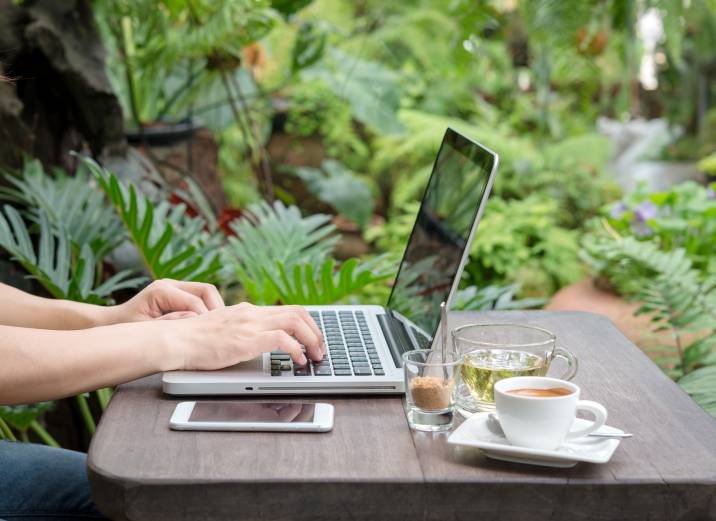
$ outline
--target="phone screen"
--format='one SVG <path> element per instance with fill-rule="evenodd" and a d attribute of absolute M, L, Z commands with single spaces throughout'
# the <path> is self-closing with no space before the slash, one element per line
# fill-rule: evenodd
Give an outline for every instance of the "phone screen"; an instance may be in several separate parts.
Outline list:
<path fill-rule="evenodd" d="M 300 403 L 262 402 L 245 402 L 241 403 L 233 402 L 196 402 L 188 422 L 222 422 L 255 423 L 310 423 L 314 421 L 315 404 Z"/>

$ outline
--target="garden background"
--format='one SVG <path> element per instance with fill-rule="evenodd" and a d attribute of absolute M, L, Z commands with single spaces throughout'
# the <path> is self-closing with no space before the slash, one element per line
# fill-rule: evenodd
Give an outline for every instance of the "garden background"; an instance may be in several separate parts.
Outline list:
<path fill-rule="evenodd" d="M 524 0 L 360 0 L 78 0 L 59 3 L 39 1 L 0 2 L 0 71 L 13 80 L 0 86 L 0 164 L 3 168 L 0 221 L 1 280 L 38 294 L 102 304 L 126 300 L 150 279 L 167 277 L 216 283 L 229 303 L 247 300 L 257 304 L 354 302 L 384 304 L 443 133 L 449 125 L 500 153 L 502 162 L 453 308 L 472 310 L 542 308 L 604 312 L 703 407 L 716 417 L 716 183 L 716 2 L 712 0 Z M 105 389 L 65 401 L 0 408 L 0 436 L 84 448 L 113 391 Z"/>

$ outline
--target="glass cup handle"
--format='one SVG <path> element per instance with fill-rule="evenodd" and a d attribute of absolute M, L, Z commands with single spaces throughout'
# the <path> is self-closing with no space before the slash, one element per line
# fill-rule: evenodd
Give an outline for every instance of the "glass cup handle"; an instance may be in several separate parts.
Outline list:
<path fill-rule="evenodd" d="M 577 410 L 583 410 L 591 412 L 595 417 L 595 421 L 586 427 L 575 431 L 570 431 L 565 438 L 570 439 L 578 438 L 589 434 L 599 429 L 605 424 L 607 417 L 607 411 L 601 404 L 591 401 L 581 400 L 577 402 Z"/>
<path fill-rule="evenodd" d="M 553 359 L 560 358 L 564 360 L 567 364 L 567 368 L 564 374 L 558 378 L 565 380 L 570 380 L 576 375 L 578 368 L 578 360 L 576 356 L 569 351 L 558 347 L 554 349 L 553 355 Z"/>

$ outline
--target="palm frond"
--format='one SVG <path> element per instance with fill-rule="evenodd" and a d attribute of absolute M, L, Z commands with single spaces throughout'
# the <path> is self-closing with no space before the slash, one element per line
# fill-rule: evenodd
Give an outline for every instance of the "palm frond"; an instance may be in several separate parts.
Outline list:
<path fill-rule="evenodd" d="M 6 204 L 0 214 L 0 246 L 9 252 L 24 268 L 31 276 L 39 281 L 46 290 L 56 298 L 98 304 L 109 303 L 112 292 L 125 288 L 132 288 L 144 281 L 143 277 L 133 277 L 129 270 L 118 273 L 100 285 L 95 284 L 98 267 L 97 258 L 88 244 L 84 244 L 77 254 L 73 254 L 69 238 L 63 230 L 54 230 L 44 210 L 38 208 L 39 244 L 36 250 L 26 224 L 17 210 Z"/>
<path fill-rule="evenodd" d="M 181 280 L 204 281 L 215 281 L 221 266 L 221 256 L 222 236 L 206 232 L 206 223 L 203 218 L 187 216 L 185 205 L 173 206 L 166 202 L 155 204 L 147 197 L 143 195 L 130 182 L 125 186 L 115 175 L 105 170 L 90 158 L 82 157 L 83 162 L 94 175 L 103 191 L 114 207 L 153 279 L 170 278 Z"/>

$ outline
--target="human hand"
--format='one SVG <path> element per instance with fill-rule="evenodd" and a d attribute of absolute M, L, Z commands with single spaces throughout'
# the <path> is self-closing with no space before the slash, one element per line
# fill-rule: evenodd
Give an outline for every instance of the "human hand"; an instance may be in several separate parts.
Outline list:
<path fill-rule="evenodd" d="M 130 300 L 122 304 L 108 309 L 112 323 L 137 322 L 158 319 L 168 320 L 192 317 L 208 313 L 213 310 L 224 308 L 224 301 L 215 286 L 205 283 L 180 281 L 169 279 L 155 280 Z"/>
<path fill-rule="evenodd" d="M 308 357 L 315 361 L 320 361 L 325 353 L 325 347 L 320 330 L 304 307 L 296 306 L 277 306 L 265 307 L 243 303 L 222 308 L 173 324 L 171 333 L 179 356 L 176 368 L 187 370 L 212 370 L 219 369 L 252 359 L 265 352 L 280 350 L 289 354 L 295 363 L 304 364 L 308 362 L 301 349 L 301 343 L 305 346 Z"/>

